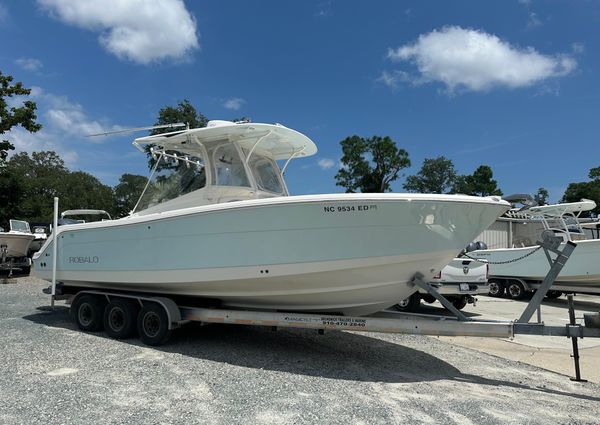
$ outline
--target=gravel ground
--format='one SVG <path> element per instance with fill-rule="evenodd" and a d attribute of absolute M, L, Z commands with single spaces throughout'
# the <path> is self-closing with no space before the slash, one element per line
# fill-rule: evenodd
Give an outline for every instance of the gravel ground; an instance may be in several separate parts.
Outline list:
<path fill-rule="evenodd" d="M 592 383 L 573 383 L 565 376 L 426 337 L 367 333 L 330 332 L 321 337 L 312 331 L 298 330 L 271 331 L 265 328 L 218 325 L 184 327 L 176 332 L 168 345 L 158 348 L 144 347 L 137 340 L 119 341 L 108 339 L 102 334 L 86 334 L 77 330 L 69 317 L 67 308 L 61 305 L 53 312 L 40 310 L 49 300 L 40 291 L 46 285 L 34 278 L 18 278 L 14 284 L 0 285 L 0 394 L 0 424 L 179 423 L 204 423 L 295 424 L 318 423 L 369 424 L 411 423 L 478 424 L 512 423 L 525 424 L 597 424 L 600 416 L 600 386 Z"/>

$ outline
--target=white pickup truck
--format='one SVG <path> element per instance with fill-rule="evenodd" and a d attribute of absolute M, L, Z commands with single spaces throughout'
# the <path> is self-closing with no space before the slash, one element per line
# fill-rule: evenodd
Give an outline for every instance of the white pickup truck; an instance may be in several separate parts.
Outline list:
<path fill-rule="evenodd" d="M 436 288 L 438 292 L 451 302 L 459 310 L 463 308 L 469 303 L 473 303 L 477 300 L 472 296 L 479 294 L 487 294 L 489 290 L 488 279 L 488 265 L 466 258 L 455 258 L 436 275 L 430 284 Z M 401 301 L 392 308 L 399 311 L 413 312 L 418 310 L 421 300 L 431 304 L 437 300 L 421 288 L 410 297 Z"/>

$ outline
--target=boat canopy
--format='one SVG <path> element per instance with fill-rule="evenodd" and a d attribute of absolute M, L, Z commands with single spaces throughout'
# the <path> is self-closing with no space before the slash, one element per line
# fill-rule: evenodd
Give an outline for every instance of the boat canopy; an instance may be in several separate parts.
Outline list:
<path fill-rule="evenodd" d="M 90 215 L 99 215 L 106 216 L 110 221 L 111 217 L 110 214 L 106 211 L 104 210 L 90 209 L 77 209 L 73 210 L 67 210 L 62 212 L 61 214 L 61 218 L 70 217 L 68 216 Z"/>
<path fill-rule="evenodd" d="M 549 217 L 560 217 L 566 214 L 575 214 L 594 209 L 596 207 L 596 203 L 592 200 L 587 199 L 583 199 L 578 202 L 557 204 L 540 206 L 537 206 L 529 208 L 529 212 L 538 214 L 542 214 Z"/>
<path fill-rule="evenodd" d="M 317 148 L 313 141 L 303 134 L 279 124 L 239 123 L 215 120 L 208 123 L 207 127 L 178 131 L 134 139 L 133 145 L 144 152 L 144 145 L 156 145 L 166 149 L 175 149 L 179 150 L 187 144 L 196 143 L 208 145 L 214 142 L 220 142 L 224 140 L 235 142 L 241 147 L 251 152 L 255 150 L 269 154 L 274 160 L 288 160 L 293 157 L 305 157 L 313 155 L 317 152 Z"/>

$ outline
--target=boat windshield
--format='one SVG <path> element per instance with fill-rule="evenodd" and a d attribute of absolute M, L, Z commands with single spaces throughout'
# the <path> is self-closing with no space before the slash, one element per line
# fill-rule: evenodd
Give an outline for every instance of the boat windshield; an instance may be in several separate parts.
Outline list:
<path fill-rule="evenodd" d="M 206 175 L 204 165 L 202 158 L 180 152 L 168 150 L 170 151 L 160 153 L 156 161 L 149 181 L 133 211 L 138 212 L 202 188 L 206 185 Z"/>
<path fill-rule="evenodd" d="M 237 150 L 234 144 L 230 142 L 226 142 L 212 147 L 207 151 L 212 160 L 213 167 L 212 180 L 212 184 L 219 186 L 229 186 L 250 187 L 250 183 L 247 176 L 243 163 Z"/>
<path fill-rule="evenodd" d="M 30 229 L 29 225 L 26 221 L 16 220 L 10 220 L 10 227 L 11 231 L 30 233 Z"/>
<path fill-rule="evenodd" d="M 249 161 L 249 166 L 259 189 L 277 194 L 283 194 L 284 191 L 278 168 L 275 162 L 271 159 L 261 155 L 253 153 Z"/>

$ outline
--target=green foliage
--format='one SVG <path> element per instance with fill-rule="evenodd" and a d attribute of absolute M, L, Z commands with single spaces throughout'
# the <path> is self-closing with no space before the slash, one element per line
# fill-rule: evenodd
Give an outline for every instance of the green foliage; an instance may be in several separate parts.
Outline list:
<path fill-rule="evenodd" d="M 577 182 L 569 184 L 560 202 L 577 202 L 584 198 L 592 200 L 596 202 L 597 206 L 593 211 L 597 214 L 600 213 L 600 167 L 596 167 L 591 169 L 588 175 L 591 180 L 587 182 Z"/>
<path fill-rule="evenodd" d="M 456 179 L 456 172 L 452 161 L 442 156 L 432 159 L 426 158 L 419 172 L 415 175 L 408 176 L 403 186 L 408 192 L 425 193 L 448 193 L 451 189 Z"/>
<path fill-rule="evenodd" d="M 399 149 L 391 138 L 375 136 L 368 138 L 364 138 L 357 136 L 351 136 L 340 142 L 343 152 L 342 167 L 335 176 L 337 185 L 346 188 L 346 192 L 351 193 L 358 191 L 365 193 L 374 193 L 390 191 L 390 183 L 398 178 L 400 170 L 411 165 L 408 154 L 404 149 Z"/>
<path fill-rule="evenodd" d="M 29 95 L 31 90 L 23 87 L 21 82 L 17 82 L 13 85 L 13 77 L 9 75 L 3 75 L 0 70 L 0 135 L 10 131 L 12 127 L 19 125 L 31 132 L 36 132 L 41 129 L 41 125 L 34 122 L 37 118 L 35 111 L 37 107 L 35 102 L 28 100 L 23 102 L 23 106 L 9 108 L 7 102 L 6 98 L 17 96 L 22 96 Z M 7 140 L 0 140 L 0 165 L 5 161 L 9 150 L 13 150 L 14 146 Z"/>
<path fill-rule="evenodd" d="M 544 188 L 540 187 L 534 197 L 535 203 L 536 201 L 538 205 L 546 205 L 549 195 L 548 191 Z"/>
<path fill-rule="evenodd" d="M 192 104 L 186 99 L 182 100 L 175 107 L 169 106 L 162 108 L 159 112 L 159 116 L 154 125 L 161 125 L 179 123 L 184 123 L 188 124 L 189 128 L 196 128 L 205 127 L 208 121 L 204 115 L 198 112 Z M 162 128 L 164 129 L 156 129 L 151 131 L 151 135 L 159 134 L 167 132 L 176 131 L 177 129 Z"/>
<path fill-rule="evenodd" d="M 6 165 L 0 173 L 0 226 L 7 223 L 9 219 L 16 218 L 36 222 L 50 222 L 53 214 L 53 199 L 56 196 L 60 197 L 60 210 L 84 208 L 103 209 L 114 215 L 115 205 L 113 190 L 89 174 L 81 171 L 71 172 L 65 166 L 63 160 L 54 152 L 48 151 L 29 153 L 22 152 L 15 154 L 7 161 Z"/>
<path fill-rule="evenodd" d="M 127 215 L 132 211 L 144 188 L 147 183 L 148 179 L 144 176 L 129 174 L 123 174 L 114 189 L 116 208 L 116 217 L 123 217 Z"/>
<path fill-rule="evenodd" d="M 176 107 L 169 106 L 162 108 L 159 112 L 158 118 L 154 125 L 156 126 L 169 124 L 182 123 L 186 123 L 190 129 L 205 127 L 208 122 L 207 118 L 196 110 L 194 106 L 186 99 L 179 102 Z M 158 129 L 155 129 L 150 132 L 151 135 L 155 135 L 179 130 L 183 130 L 183 128 L 162 128 Z M 145 148 L 148 159 L 148 165 L 149 169 L 153 169 L 155 162 L 150 153 L 150 148 L 154 145 L 146 145 Z M 158 168 L 163 170 L 169 166 L 161 164 Z"/>
<path fill-rule="evenodd" d="M 497 181 L 493 179 L 493 171 L 488 165 L 481 165 L 476 169 L 472 175 L 461 175 L 456 178 L 452 191 L 453 193 L 457 193 L 475 196 L 490 196 L 495 195 L 500 196 L 504 193 L 497 187 Z"/>

